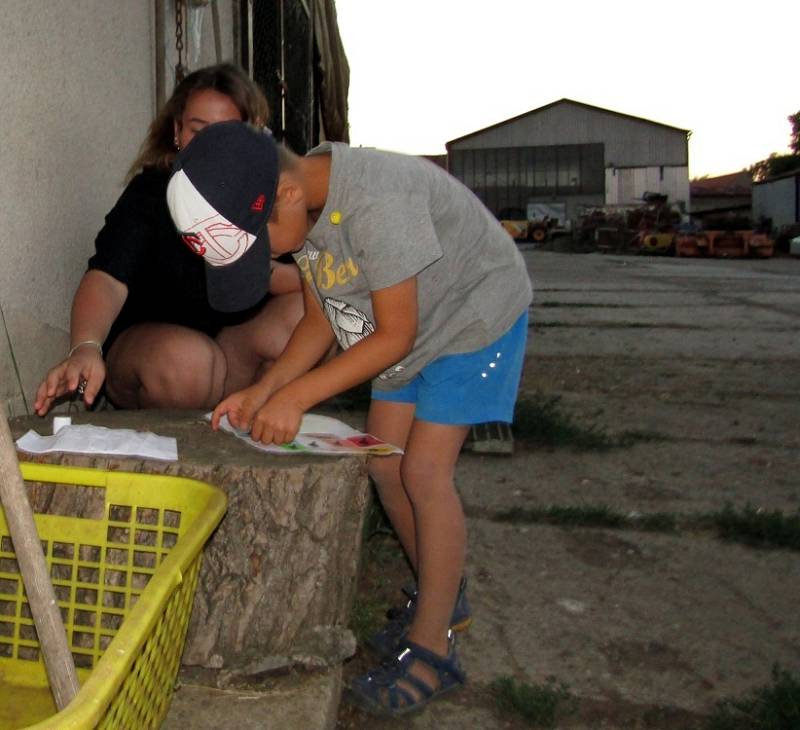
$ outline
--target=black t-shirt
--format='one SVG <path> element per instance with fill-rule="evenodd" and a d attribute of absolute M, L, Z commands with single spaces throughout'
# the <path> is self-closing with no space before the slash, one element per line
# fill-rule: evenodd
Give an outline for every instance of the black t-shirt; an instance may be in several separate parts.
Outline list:
<path fill-rule="evenodd" d="M 108 214 L 95 242 L 96 254 L 89 259 L 88 268 L 103 271 L 128 286 L 128 297 L 103 346 L 106 352 L 121 331 L 132 325 L 143 322 L 166 322 L 182 325 L 215 336 L 223 326 L 239 323 L 251 316 L 255 308 L 247 312 L 232 314 L 217 312 L 207 302 L 204 261 L 185 245 L 177 234 L 166 201 L 166 189 L 171 173 L 153 168 L 147 168 L 131 180 L 114 207 Z"/>

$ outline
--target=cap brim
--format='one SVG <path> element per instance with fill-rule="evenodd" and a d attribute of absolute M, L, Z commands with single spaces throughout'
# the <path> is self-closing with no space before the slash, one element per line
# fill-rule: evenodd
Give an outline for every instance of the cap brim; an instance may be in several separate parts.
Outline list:
<path fill-rule="evenodd" d="M 251 308 L 260 302 L 268 294 L 271 265 L 270 243 L 266 226 L 263 226 L 261 231 L 247 251 L 236 262 L 223 266 L 213 266 L 206 263 L 207 298 L 211 307 L 219 312 L 238 312 Z"/>

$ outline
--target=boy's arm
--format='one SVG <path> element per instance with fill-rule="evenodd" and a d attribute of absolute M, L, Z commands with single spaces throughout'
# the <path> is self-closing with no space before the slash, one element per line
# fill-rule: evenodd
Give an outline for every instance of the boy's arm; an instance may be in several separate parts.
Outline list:
<path fill-rule="evenodd" d="M 293 439 L 297 432 L 303 413 L 322 401 L 368 380 L 404 358 L 413 348 L 417 330 L 417 277 L 412 277 L 396 285 L 372 292 L 372 302 L 375 325 L 374 332 L 333 359 L 291 381 L 284 380 L 285 385 L 275 391 L 267 402 L 254 413 L 250 435 L 253 439 L 268 443 L 284 443 Z M 288 346 L 278 363 L 290 355 Z"/>
<path fill-rule="evenodd" d="M 211 425 L 214 429 L 218 429 L 220 417 L 227 414 L 232 425 L 243 430 L 248 430 L 254 413 L 266 402 L 270 395 L 287 383 L 307 372 L 329 351 L 334 339 L 334 334 L 321 308 L 305 282 L 302 282 L 304 305 L 304 314 L 291 336 L 284 350 L 274 364 L 260 380 L 249 387 L 228 396 L 217 405 L 212 415 Z"/>

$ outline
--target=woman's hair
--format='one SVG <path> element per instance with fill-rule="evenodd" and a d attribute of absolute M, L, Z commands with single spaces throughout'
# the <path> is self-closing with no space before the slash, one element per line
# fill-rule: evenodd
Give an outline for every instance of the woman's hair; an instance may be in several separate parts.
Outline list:
<path fill-rule="evenodd" d="M 228 62 L 198 69 L 178 84 L 170 97 L 151 124 L 139 152 L 128 173 L 128 180 L 146 166 L 169 170 L 177 152 L 174 142 L 176 120 L 180 122 L 190 95 L 197 91 L 211 89 L 229 97 L 240 112 L 242 120 L 260 126 L 266 125 L 269 120 L 269 108 L 262 89 L 239 67 Z"/>

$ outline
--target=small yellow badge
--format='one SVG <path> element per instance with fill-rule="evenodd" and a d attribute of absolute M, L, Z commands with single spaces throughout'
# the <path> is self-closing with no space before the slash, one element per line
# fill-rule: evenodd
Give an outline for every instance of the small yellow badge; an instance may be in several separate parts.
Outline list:
<path fill-rule="evenodd" d="M 330 222 L 334 225 L 339 225 L 342 219 L 342 215 L 340 211 L 333 211 L 329 217 Z"/>

